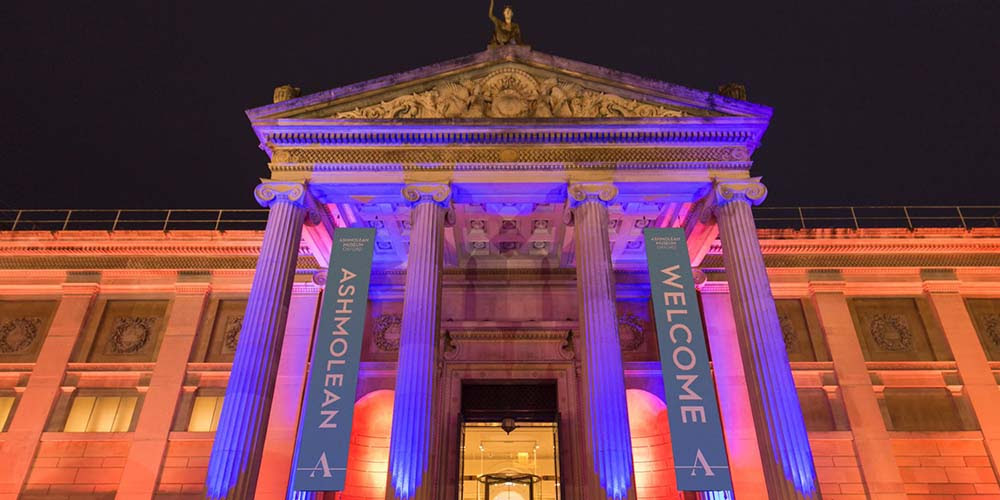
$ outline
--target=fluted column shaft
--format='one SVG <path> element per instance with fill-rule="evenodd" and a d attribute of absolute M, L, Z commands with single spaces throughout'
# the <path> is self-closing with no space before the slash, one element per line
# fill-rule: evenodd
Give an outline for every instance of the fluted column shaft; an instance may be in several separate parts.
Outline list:
<path fill-rule="evenodd" d="M 430 424 L 436 337 L 439 318 L 445 213 L 444 205 L 450 193 L 446 185 L 409 185 L 403 191 L 404 197 L 412 202 L 410 240 L 405 287 L 391 433 L 389 462 L 391 489 L 399 499 L 417 498 L 419 492 L 427 490 L 427 478 L 431 428 Z"/>
<path fill-rule="evenodd" d="M 210 460 L 207 478 L 207 497 L 214 499 L 253 499 L 277 372 L 304 219 L 306 194 L 303 184 L 270 182 L 259 185 L 255 192 L 258 202 L 270 208 L 268 219 L 242 326 Z"/>
<path fill-rule="evenodd" d="M 757 178 L 716 184 L 713 194 L 714 211 L 723 245 L 723 256 L 756 431 L 769 497 L 775 499 L 811 499 L 820 497 L 810 447 L 764 262 L 751 209 L 751 203 L 759 203 L 766 195 L 766 190 Z"/>
<path fill-rule="evenodd" d="M 622 357 L 619 341 L 615 300 L 614 280 L 609 242 L 607 202 L 615 197 L 617 191 L 612 185 L 600 184 L 593 185 L 578 184 L 570 186 L 570 199 L 576 205 L 573 214 L 578 299 L 583 348 L 582 359 L 588 436 L 594 468 L 607 497 L 617 499 L 627 498 L 632 485 L 632 452 L 627 410 Z"/>

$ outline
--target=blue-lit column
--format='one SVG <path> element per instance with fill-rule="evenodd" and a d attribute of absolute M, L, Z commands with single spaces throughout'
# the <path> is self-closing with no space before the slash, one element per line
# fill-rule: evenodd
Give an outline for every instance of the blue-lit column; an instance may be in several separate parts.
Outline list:
<path fill-rule="evenodd" d="M 275 382 L 301 237 L 307 192 L 301 183 L 265 182 L 257 187 L 254 194 L 258 202 L 270 209 L 236 352 L 210 459 L 207 477 L 207 497 L 213 499 L 253 499 Z"/>
<path fill-rule="evenodd" d="M 451 195 L 449 186 L 441 184 L 410 184 L 401 191 L 404 198 L 412 203 L 410 240 L 405 285 L 389 456 L 390 488 L 398 499 L 430 499 L 428 469 L 431 427 L 430 422 L 436 337 L 439 321 L 444 232 L 447 204 Z"/>
<path fill-rule="evenodd" d="M 573 209 L 574 239 L 580 324 L 583 346 L 582 358 L 585 411 L 592 464 L 607 497 L 617 500 L 627 498 L 632 487 L 633 462 L 627 408 L 622 357 L 619 343 L 613 274 L 608 229 L 609 221 L 607 204 L 617 196 L 617 188 L 611 184 L 599 183 L 581 183 L 569 185 L 568 193 Z"/>
<path fill-rule="evenodd" d="M 795 387 L 750 205 L 762 202 L 768 193 L 759 178 L 716 182 L 712 194 L 713 212 L 716 218 L 723 247 L 723 257 L 737 329 L 737 333 L 769 498 L 776 499 L 812 499 L 820 497 L 810 446 Z"/>

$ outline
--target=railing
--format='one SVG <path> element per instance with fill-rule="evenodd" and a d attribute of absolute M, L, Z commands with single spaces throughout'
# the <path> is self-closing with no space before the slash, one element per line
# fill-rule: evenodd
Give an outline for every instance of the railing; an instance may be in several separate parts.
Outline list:
<path fill-rule="evenodd" d="M 963 228 L 1000 227 L 1000 206 L 849 206 L 805 207 L 765 207 L 754 207 L 755 220 L 759 228 L 780 229 L 839 228 L 861 229 L 866 228 Z"/>
<path fill-rule="evenodd" d="M 265 227 L 268 211 L 264 209 L 141 209 L 106 210 L 99 209 L 40 209 L 36 210 L 0 210 L 0 231 L 46 230 L 51 231 L 80 230 L 158 230 L 162 231 L 179 230 L 260 230 Z"/>
<path fill-rule="evenodd" d="M 265 227 L 268 211 L 264 209 L 71 209 L 0 210 L 0 231 L 44 230 L 51 231 L 74 230 L 158 230 L 162 231 L 181 230 L 261 230 Z M 867 206 L 771 207 L 754 207 L 755 220 L 759 228 L 778 229 L 844 228 L 961 228 L 1000 227 L 1000 206 Z"/>

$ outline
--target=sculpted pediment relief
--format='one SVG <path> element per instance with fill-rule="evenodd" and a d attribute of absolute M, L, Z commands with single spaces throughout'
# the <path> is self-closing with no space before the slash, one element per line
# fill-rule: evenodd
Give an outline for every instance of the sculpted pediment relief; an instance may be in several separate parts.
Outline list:
<path fill-rule="evenodd" d="M 387 101 L 335 113 L 330 117 L 346 119 L 436 119 L 459 118 L 614 118 L 677 117 L 694 116 L 690 111 L 648 103 L 586 88 L 578 84 L 553 77 L 539 78 L 517 68 L 505 67 L 478 78 L 443 81 L 427 90 L 400 96 Z"/>

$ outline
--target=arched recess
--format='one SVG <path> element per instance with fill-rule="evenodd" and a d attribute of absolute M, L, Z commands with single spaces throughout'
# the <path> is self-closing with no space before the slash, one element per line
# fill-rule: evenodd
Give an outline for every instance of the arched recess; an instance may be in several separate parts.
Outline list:
<path fill-rule="evenodd" d="M 389 448 L 394 396 L 394 390 L 377 390 L 365 395 L 356 402 L 353 420 L 345 486 L 345 491 L 336 495 L 336 500 L 384 500 L 386 490 Z M 335 496 L 328 493 L 325 497 L 329 499 Z"/>
<path fill-rule="evenodd" d="M 628 389 L 626 393 L 631 436 L 637 496 L 638 500 L 677 500 L 679 496 L 674 475 L 673 462 L 666 407 L 665 403 L 658 397 L 646 391 L 638 389 Z"/>

